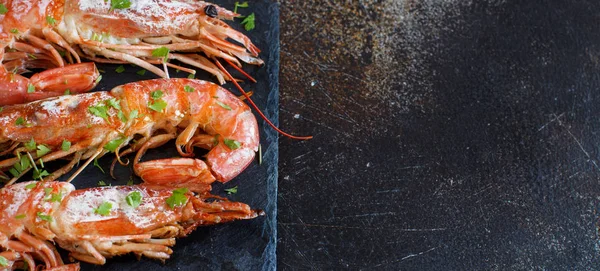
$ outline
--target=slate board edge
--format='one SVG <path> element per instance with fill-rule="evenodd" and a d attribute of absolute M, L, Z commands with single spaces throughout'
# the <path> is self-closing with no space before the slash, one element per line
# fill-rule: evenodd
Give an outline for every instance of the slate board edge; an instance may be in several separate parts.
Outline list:
<path fill-rule="evenodd" d="M 265 254 L 263 258 L 266 259 L 261 269 L 264 270 L 276 270 L 277 222 L 277 204 L 278 182 L 278 133 L 266 124 L 262 126 L 266 137 L 273 141 L 269 148 L 265 154 L 271 156 L 271 160 L 276 166 L 270 168 L 268 174 L 267 187 L 268 203 L 265 207 L 266 215 L 272 219 L 265 219 L 265 229 L 270 229 L 271 231 L 268 244 L 264 252 Z M 264 114 L 277 126 L 279 126 L 279 57 L 280 47 L 279 10 L 278 3 L 272 3 L 269 7 L 271 29 L 267 34 L 268 40 L 273 41 L 268 51 L 270 54 L 269 58 L 268 73 L 270 91 L 267 100 L 268 105 L 273 104 L 274 106 L 267 106 L 267 108 L 274 108 L 274 110 L 267 110 Z"/>

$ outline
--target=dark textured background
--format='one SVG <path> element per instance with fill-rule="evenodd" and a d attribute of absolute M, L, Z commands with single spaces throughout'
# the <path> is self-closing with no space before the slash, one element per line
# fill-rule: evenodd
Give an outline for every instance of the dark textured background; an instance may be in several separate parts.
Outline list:
<path fill-rule="evenodd" d="M 429 0 L 303 1 L 281 0 L 281 94 L 280 121 L 283 129 L 298 134 L 313 134 L 314 140 L 301 142 L 280 138 L 280 158 L 277 261 L 279 269 L 490 270 L 600 270 L 598 232 L 600 128 L 600 1 L 445 1 Z"/>

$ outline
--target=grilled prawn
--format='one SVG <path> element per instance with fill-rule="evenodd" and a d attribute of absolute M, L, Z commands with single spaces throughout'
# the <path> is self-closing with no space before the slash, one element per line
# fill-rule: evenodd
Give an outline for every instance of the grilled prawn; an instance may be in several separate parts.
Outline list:
<path fill-rule="evenodd" d="M 0 150 L 6 150 L 0 154 L 8 157 L 0 162 L 0 169 L 5 172 L 5 179 L 12 174 L 12 182 L 30 170 L 34 169 L 34 175 L 47 180 L 53 180 L 72 169 L 81 159 L 87 159 L 81 169 L 97 158 L 113 151 L 120 162 L 122 155 L 136 153 L 133 170 L 145 180 L 152 179 L 152 183 L 178 181 L 171 186 L 184 186 L 198 192 L 210 190 L 210 185 L 215 179 L 224 182 L 231 180 L 247 167 L 254 158 L 259 142 L 257 122 L 249 107 L 238 98 L 218 85 L 204 81 L 188 79 L 156 79 L 126 84 L 116 87 L 109 92 L 96 92 L 56 97 L 20 105 L 6 106 L 0 113 Z M 184 158 L 138 162 L 147 149 L 160 146 L 175 138 L 176 148 Z M 70 163 L 48 176 L 40 176 L 42 163 L 61 158 L 71 159 Z M 192 158 L 195 147 L 209 149 L 205 161 Z"/>
<path fill-rule="evenodd" d="M 77 190 L 71 184 L 64 182 L 24 182 L 0 189 L 0 248 L 7 250 L 0 253 L 0 266 L 9 269 L 22 268 L 26 262 L 30 270 L 48 269 L 59 270 L 79 270 L 78 264 L 65 265 L 53 244 L 57 244 L 70 252 L 70 257 L 77 260 L 101 265 L 105 263 L 107 258 L 129 253 L 161 260 L 167 260 L 172 253 L 171 247 L 175 244 L 175 237 L 184 237 L 199 226 L 216 224 L 241 219 L 251 219 L 263 213 L 252 209 L 246 204 L 234 202 L 207 194 L 195 194 L 183 189 L 175 189 L 148 185 L 106 187 Z"/>
<path fill-rule="evenodd" d="M 217 59 L 225 60 L 238 69 L 242 62 L 259 65 L 264 62 L 257 57 L 260 51 L 246 36 L 227 25 L 222 19 L 230 20 L 240 15 L 204 1 L 188 0 L 173 1 L 167 0 L 132 0 L 117 6 L 111 1 L 81 0 L 0 0 L 0 93 L 0 104 L 12 104 L 50 96 L 58 96 L 68 89 L 75 94 L 93 89 L 100 76 L 92 63 L 80 64 L 77 69 L 67 66 L 81 62 L 81 57 L 97 62 L 112 63 L 131 63 L 144 68 L 162 77 L 167 77 L 167 65 L 195 74 L 194 70 L 172 64 L 167 61 L 173 59 L 210 72 L 221 84 L 230 78 Z M 33 68 L 54 69 L 58 70 L 27 80 L 19 75 Z M 162 70 L 153 64 L 163 64 Z M 41 92 L 32 96 L 31 92 Z"/>

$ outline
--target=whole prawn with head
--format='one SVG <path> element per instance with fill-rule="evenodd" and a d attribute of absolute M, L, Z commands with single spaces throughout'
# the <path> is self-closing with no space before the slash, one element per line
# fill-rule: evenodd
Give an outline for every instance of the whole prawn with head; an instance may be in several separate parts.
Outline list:
<path fill-rule="evenodd" d="M 240 15 L 206 2 L 193 0 L 172 1 L 166 0 L 145 1 L 137 0 L 125 1 L 117 5 L 114 1 L 76 0 L 0 0 L 0 53 L 2 65 L 0 75 L 0 104 L 10 104 L 63 94 L 66 89 L 73 93 L 83 92 L 95 87 L 99 74 L 92 63 L 69 66 L 81 62 L 80 56 L 99 63 L 131 63 L 146 69 L 164 78 L 169 78 L 167 66 L 195 74 L 195 70 L 167 62 L 172 59 L 212 73 L 221 84 L 228 80 L 234 80 L 217 60 L 222 59 L 253 81 L 256 81 L 240 69 L 241 61 L 258 66 L 264 63 L 258 57 L 259 50 L 248 37 L 228 26 L 222 19 L 232 19 Z M 61 68 L 35 75 L 29 80 L 18 75 L 35 68 L 48 69 Z M 156 64 L 162 65 L 162 69 L 154 66 Z"/>

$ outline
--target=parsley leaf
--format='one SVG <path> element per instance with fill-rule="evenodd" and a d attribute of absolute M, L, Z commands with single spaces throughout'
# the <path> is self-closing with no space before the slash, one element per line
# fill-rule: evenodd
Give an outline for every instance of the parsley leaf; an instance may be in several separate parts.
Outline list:
<path fill-rule="evenodd" d="M 54 25 L 56 24 L 56 20 L 52 17 L 50 16 L 46 16 L 46 22 L 50 25 Z"/>
<path fill-rule="evenodd" d="M 35 91 L 35 86 L 31 84 L 28 84 L 27 89 L 27 93 L 34 93 Z"/>
<path fill-rule="evenodd" d="M 115 98 L 112 98 L 105 101 L 105 103 L 109 106 L 111 106 L 118 110 L 121 110 L 120 101 Z"/>
<path fill-rule="evenodd" d="M 246 30 L 247 31 L 253 30 L 255 27 L 255 15 L 256 14 L 252 13 L 244 19 L 241 24 L 245 26 L 244 27 Z"/>
<path fill-rule="evenodd" d="M 126 196 L 126 201 L 128 205 L 134 208 L 136 208 L 140 205 L 142 200 L 142 196 L 140 192 L 138 191 L 133 191 Z"/>
<path fill-rule="evenodd" d="M 223 140 L 225 144 L 225 145 L 231 149 L 231 150 L 235 150 L 241 147 L 241 143 L 235 140 L 229 139 L 225 139 Z"/>
<path fill-rule="evenodd" d="M 124 72 L 125 70 L 124 66 L 122 65 L 118 66 L 115 70 L 115 72 L 120 73 Z"/>
<path fill-rule="evenodd" d="M 184 91 L 187 92 L 194 92 L 195 90 L 194 88 L 187 85 L 185 86 L 184 87 Z"/>
<path fill-rule="evenodd" d="M 25 189 L 32 189 L 36 187 L 37 186 L 37 182 L 33 182 L 25 186 Z"/>
<path fill-rule="evenodd" d="M 229 111 L 233 110 L 232 109 L 231 107 L 217 100 L 216 103 L 223 108 Z"/>
<path fill-rule="evenodd" d="M 98 158 L 94 159 L 94 161 L 93 165 L 100 169 L 103 174 L 105 174 L 105 172 L 102 167 L 98 164 L 98 159 L 96 159 Z"/>
<path fill-rule="evenodd" d="M 226 193 L 230 195 L 232 194 L 236 194 L 238 191 L 238 186 L 236 186 L 228 189 L 224 189 L 225 192 L 228 192 Z"/>
<path fill-rule="evenodd" d="M 135 73 L 141 76 L 144 76 L 146 72 L 147 71 L 143 69 L 138 71 Z"/>
<path fill-rule="evenodd" d="M 127 119 L 133 119 L 138 117 L 138 110 L 134 110 L 129 113 L 129 118 Z"/>
<path fill-rule="evenodd" d="M 24 144 L 24 145 L 28 151 L 32 151 L 36 149 L 36 143 L 34 139 L 33 138 L 28 142 Z"/>
<path fill-rule="evenodd" d="M 67 89 L 65 90 L 63 95 L 71 95 L 71 93 L 70 89 Z"/>
<path fill-rule="evenodd" d="M 104 149 L 109 150 L 107 151 L 115 152 L 118 147 L 125 141 L 125 138 L 118 138 L 120 139 L 116 139 L 109 142 L 104 146 Z"/>
<path fill-rule="evenodd" d="M 71 142 L 66 140 L 67 139 L 63 140 L 61 147 L 62 150 L 66 152 L 67 151 L 69 151 L 71 146 Z"/>
<path fill-rule="evenodd" d="M 188 199 L 185 195 L 189 190 L 186 188 L 180 188 L 175 190 L 174 190 L 172 195 L 168 198 L 167 197 L 166 202 L 170 208 L 174 208 L 178 206 L 182 206 L 186 204 Z"/>
<path fill-rule="evenodd" d="M 52 222 L 53 220 L 51 216 L 49 215 L 45 215 L 41 212 L 37 212 L 37 217 L 41 219 L 42 220 L 49 222 Z"/>
<path fill-rule="evenodd" d="M 25 119 L 22 117 L 20 117 L 16 119 L 15 124 L 16 125 L 24 125 L 25 123 Z"/>
<path fill-rule="evenodd" d="M 155 100 L 158 99 L 162 98 L 164 93 L 160 90 L 156 90 L 156 91 L 151 92 L 151 98 Z"/>
<path fill-rule="evenodd" d="M 98 185 L 101 186 L 108 186 L 108 185 L 105 181 L 101 180 L 99 182 L 98 180 Z"/>
<path fill-rule="evenodd" d="M 195 79 L 195 75 L 193 74 L 189 74 L 187 78 L 190 79 Z"/>
<path fill-rule="evenodd" d="M 248 6 L 248 2 L 246 2 L 240 3 L 236 1 L 235 4 L 234 9 L 234 13 L 237 13 L 238 6 L 240 8 L 247 8 Z"/>
<path fill-rule="evenodd" d="M 16 219 L 22 219 L 26 217 L 26 215 L 24 214 L 18 214 L 20 215 L 16 215 L 15 218 Z"/>
<path fill-rule="evenodd" d="M 163 58 L 163 62 L 165 62 L 167 61 L 170 50 L 166 47 L 162 46 L 152 51 L 152 56 L 157 57 L 161 57 Z"/>
<path fill-rule="evenodd" d="M 45 170 L 39 171 L 39 169 L 34 169 L 32 177 L 34 179 L 41 179 L 46 176 L 49 176 L 49 173 Z"/>
<path fill-rule="evenodd" d="M 98 105 L 96 106 L 92 106 L 88 107 L 88 111 L 95 116 L 99 117 L 105 120 L 106 121 L 108 121 L 108 107 L 104 105 Z"/>
<path fill-rule="evenodd" d="M 128 0 L 111 0 L 111 9 L 125 9 L 130 7 L 131 6 L 131 2 Z"/>
<path fill-rule="evenodd" d="M 149 101 L 148 107 L 154 111 L 159 112 L 160 112 L 166 108 L 167 104 L 164 100 L 160 99 L 151 104 Z"/>
<path fill-rule="evenodd" d="M 38 145 L 37 144 L 37 149 L 36 153 L 38 157 L 40 157 L 50 152 L 52 150 L 50 149 L 44 145 L 40 145 L 42 144 Z"/>
<path fill-rule="evenodd" d="M 7 13 L 8 11 L 7 7 L 5 5 L 0 3 L 0 15 L 3 15 Z"/>
<path fill-rule="evenodd" d="M 8 267 L 9 263 L 7 259 L 5 257 L 1 256 L 0 257 L 0 266 L 4 267 Z M 3 4 L 2 6 L 4 6 Z"/>
<path fill-rule="evenodd" d="M 109 215 L 112 208 L 112 204 L 109 202 L 103 202 L 98 208 L 94 209 L 94 211 L 95 213 L 100 215 L 105 216 Z"/>

